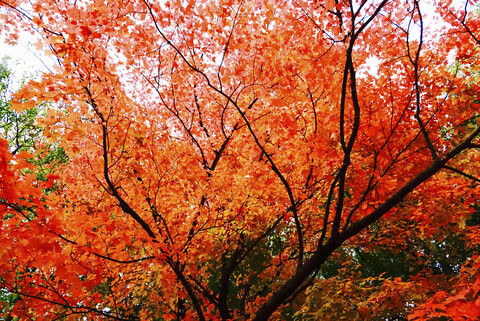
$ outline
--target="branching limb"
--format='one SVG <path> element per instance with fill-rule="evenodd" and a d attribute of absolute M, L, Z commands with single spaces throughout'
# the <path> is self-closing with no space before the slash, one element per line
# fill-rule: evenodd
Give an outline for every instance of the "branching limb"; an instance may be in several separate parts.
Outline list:
<path fill-rule="evenodd" d="M 153 240 L 157 242 L 155 234 L 150 227 L 136 212 L 121 196 L 118 192 L 118 189 L 112 181 L 110 177 L 109 170 L 109 159 L 108 155 L 109 145 L 107 123 L 107 121 L 99 110 L 89 88 L 84 86 L 84 88 L 89 98 L 89 103 L 92 107 L 95 112 L 100 119 L 102 123 L 102 137 L 103 159 L 104 166 L 103 171 L 105 180 L 111 194 L 118 202 L 120 207 L 124 212 L 132 217 L 147 233 Z"/>
<path fill-rule="evenodd" d="M 265 155 L 273 171 L 281 181 L 288 195 L 292 212 L 293 214 L 296 230 L 298 240 L 299 254 L 297 269 L 301 267 L 303 263 L 304 251 L 304 245 L 302 228 L 298 213 L 297 205 L 294 197 L 293 192 L 288 182 L 274 162 L 271 155 L 266 151 L 264 147 L 261 143 L 252 127 L 251 123 L 246 116 L 244 111 L 242 111 L 238 105 L 234 102 L 233 104 L 238 111 L 242 117 L 251 135 L 255 141 L 256 145 L 260 148 L 261 152 Z M 254 99 L 250 104 L 249 108 L 254 105 L 257 100 L 258 99 Z"/>
<path fill-rule="evenodd" d="M 343 163 L 337 175 L 338 179 L 335 184 L 338 184 L 337 201 L 335 211 L 335 216 L 332 227 L 332 238 L 338 235 L 341 222 L 344 204 L 346 176 L 351 163 L 350 157 L 359 131 L 361 111 L 357 92 L 356 81 L 356 74 L 353 59 L 353 51 L 356 40 L 364 29 L 368 26 L 379 13 L 382 8 L 386 5 L 387 0 L 383 0 L 379 5 L 371 16 L 361 25 L 359 29 L 355 31 L 355 14 L 353 10 L 353 6 L 351 7 L 352 21 L 352 28 L 350 32 L 351 36 L 348 48 L 346 54 L 346 59 L 342 84 L 342 90 L 340 106 L 340 141 L 344 154 Z M 350 81 L 350 93 L 354 111 L 353 127 L 347 142 L 345 131 L 345 116 L 348 81 Z M 325 227 L 327 221 L 323 223 Z M 331 190 L 333 192 L 333 184 Z M 323 230 L 325 234 L 326 229 Z"/>
<path fill-rule="evenodd" d="M 420 116 L 421 108 L 421 100 L 419 80 L 421 74 L 419 61 L 423 44 L 423 31 L 424 33 L 423 21 L 421 11 L 419 5 L 418 0 L 414 0 L 414 8 L 412 12 L 412 16 L 409 22 L 407 36 L 407 46 L 408 56 L 410 61 L 414 67 L 414 82 L 416 102 L 415 113 L 415 118 L 420 128 L 422 134 L 433 159 L 436 160 L 438 156 L 430 138 L 427 131 L 425 124 L 422 120 Z M 419 16 L 419 28 L 420 26 L 419 42 L 417 48 L 415 52 L 415 56 L 413 59 L 411 54 L 409 37 L 410 35 L 410 26 L 414 18 L 415 11 L 417 11 Z"/>
<path fill-rule="evenodd" d="M 178 265 L 178 264 L 169 259 L 168 262 L 169 265 L 172 269 L 184 288 L 187 292 L 191 300 L 195 310 L 197 313 L 198 319 L 201 321 L 206 321 L 203 311 L 197 296 L 194 290 L 191 285 L 186 278 L 182 270 Z"/>
<path fill-rule="evenodd" d="M 472 175 L 466 173 L 453 167 L 446 165 L 444 168 L 454 172 L 474 181 L 478 183 L 480 183 L 480 179 Z"/>
<path fill-rule="evenodd" d="M 480 135 L 480 127 L 479 127 L 471 133 L 464 141 L 448 152 L 442 157 L 436 160 L 427 168 L 406 184 L 396 193 L 393 195 L 369 215 L 354 224 L 342 233 L 342 239 L 347 239 L 359 233 L 371 224 L 379 219 L 386 213 L 400 203 L 408 194 L 425 181 L 446 167 L 447 162 L 465 150 L 472 148 L 470 142 Z"/>

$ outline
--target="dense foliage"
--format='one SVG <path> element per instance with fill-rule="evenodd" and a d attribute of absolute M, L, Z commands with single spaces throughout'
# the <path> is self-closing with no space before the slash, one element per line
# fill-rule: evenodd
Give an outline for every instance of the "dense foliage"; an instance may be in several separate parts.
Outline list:
<path fill-rule="evenodd" d="M 12 100 L 3 98 L 1 116 L 4 139 L 0 138 L 0 233 L 0 284 L 4 318 L 34 319 L 195 320 L 472 320 L 480 316 L 480 241 L 479 180 L 478 56 L 480 25 L 474 0 L 454 8 L 450 1 L 230 0 L 203 1 L 95 0 L 0 0 L 3 32 L 14 43 L 19 31 L 34 31 L 40 36 L 37 44 L 59 60 L 55 71 L 25 84 Z"/>

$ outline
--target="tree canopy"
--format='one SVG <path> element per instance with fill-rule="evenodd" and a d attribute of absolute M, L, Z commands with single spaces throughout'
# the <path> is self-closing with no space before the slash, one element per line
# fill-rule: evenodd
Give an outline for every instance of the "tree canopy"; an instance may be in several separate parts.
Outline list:
<path fill-rule="evenodd" d="M 186 0 L 29 0 L 0 0 L 3 34 L 14 44 L 20 31 L 38 34 L 37 48 L 54 56 L 59 63 L 51 72 L 26 83 L 11 99 L 3 98 L 2 113 L 37 121 L 17 143 L 3 124 L 0 142 L 0 285 L 4 319 L 213 320 L 471 320 L 480 317 L 480 212 L 479 207 L 480 128 L 478 91 L 480 27 L 476 0 L 455 7 L 450 1 L 233 0 L 200 1 Z M 53 106 L 28 115 L 44 104 Z"/>

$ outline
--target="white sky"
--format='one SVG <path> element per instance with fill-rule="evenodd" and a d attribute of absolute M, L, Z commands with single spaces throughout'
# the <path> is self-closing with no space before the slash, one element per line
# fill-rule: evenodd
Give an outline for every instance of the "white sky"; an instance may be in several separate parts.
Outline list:
<path fill-rule="evenodd" d="M 44 72 L 48 72 L 47 65 L 50 69 L 55 63 L 51 57 L 47 57 L 43 52 L 37 50 L 33 44 L 35 39 L 31 34 L 25 33 L 20 35 L 19 40 L 17 45 L 13 46 L 6 44 L 4 36 L 0 34 L 0 59 L 6 56 L 10 57 L 9 65 L 10 69 L 14 71 L 14 78 L 19 79 L 25 76 L 28 78 L 33 78 Z"/>

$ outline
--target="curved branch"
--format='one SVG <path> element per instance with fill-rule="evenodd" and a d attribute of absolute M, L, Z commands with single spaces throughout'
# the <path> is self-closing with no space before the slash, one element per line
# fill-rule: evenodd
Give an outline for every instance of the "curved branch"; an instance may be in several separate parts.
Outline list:
<path fill-rule="evenodd" d="M 453 167 L 446 165 L 444 168 L 454 172 L 474 181 L 478 183 L 480 183 L 480 179 L 472 175 L 466 173 Z"/>
<path fill-rule="evenodd" d="M 420 116 L 421 108 L 421 102 L 419 80 L 421 72 L 419 66 L 420 53 L 422 49 L 423 43 L 423 30 L 424 32 L 422 15 L 420 10 L 419 5 L 417 0 L 414 0 L 414 9 L 412 13 L 412 16 L 409 22 L 407 36 L 407 51 L 408 57 L 410 61 L 414 67 L 414 85 L 415 89 L 416 105 L 415 118 L 420 128 L 422 134 L 425 140 L 432 157 L 434 160 L 438 158 L 438 156 L 426 129 L 426 125 L 422 120 Z M 420 21 L 420 29 L 419 42 L 418 47 L 415 53 L 415 58 L 413 59 L 410 53 L 409 32 L 411 23 L 415 9 L 418 13 Z"/>
<path fill-rule="evenodd" d="M 102 123 L 102 137 L 103 157 L 104 169 L 103 167 L 104 177 L 106 182 L 109 189 L 109 192 L 118 202 L 119 207 L 127 214 L 131 216 L 147 233 L 156 243 L 156 234 L 152 231 L 150 227 L 122 197 L 118 192 L 118 189 L 112 181 L 109 174 L 108 149 L 108 138 L 107 121 L 103 115 L 99 112 L 98 107 L 95 101 L 89 88 L 84 86 L 84 88 L 89 98 L 88 102 L 94 110 L 97 115 L 100 119 Z"/>
<path fill-rule="evenodd" d="M 202 308 L 196 294 L 195 293 L 192 287 L 188 281 L 185 277 L 182 271 L 175 262 L 173 262 L 169 258 L 168 263 L 187 292 L 191 300 L 200 321 L 206 321 Z"/>

